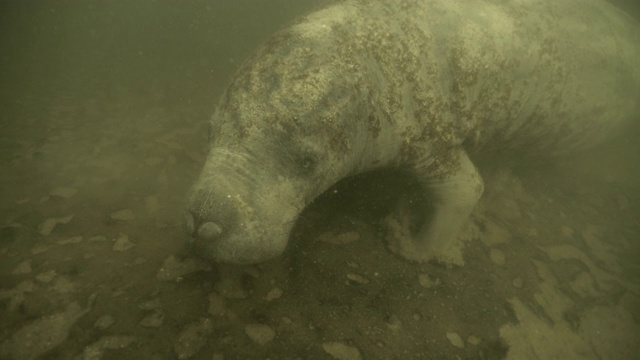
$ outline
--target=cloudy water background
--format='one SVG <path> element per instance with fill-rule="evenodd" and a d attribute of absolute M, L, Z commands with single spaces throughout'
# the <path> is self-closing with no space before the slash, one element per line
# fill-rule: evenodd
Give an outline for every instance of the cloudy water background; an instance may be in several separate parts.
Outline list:
<path fill-rule="evenodd" d="M 186 192 L 198 174 L 206 155 L 207 122 L 233 73 L 260 42 L 298 16 L 326 4 L 329 0 L 105 1 L 4 1 L 0 1 L 0 359 L 162 359 L 185 358 L 210 359 L 473 359 L 578 358 L 631 359 L 640 352 L 640 143 L 634 131 L 581 157 L 509 168 L 489 162 L 483 172 L 488 190 L 471 220 L 465 267 L 448 269 L 431 264 L 413 265 L 392 256 L 384 247 L 383 209 L 399 193 L 397 179 L 363 177 L 339 185 L 338 196 L 325 196 L 304 213 L 293 235 L 294 247 L 283 257 L 262 265 L 225 269 L 198 261 L 182 249 L 185 236 L 181 222 Z M 620 3 L 627 10 L 638 15 L 636 3 Z"/>

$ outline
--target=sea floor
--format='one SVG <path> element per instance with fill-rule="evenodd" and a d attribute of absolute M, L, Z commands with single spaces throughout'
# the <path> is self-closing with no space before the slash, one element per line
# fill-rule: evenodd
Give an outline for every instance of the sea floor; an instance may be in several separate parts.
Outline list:
<path fill-rule="evenodd" d="M 494 163 L 481 169 L 487 190 L 461 236 L 465 266 L 409 263 L 391 254 L 385 246 L 387 212 L 404 188 L 394 176 L 367 176 L 343 182 L 312 204 L 300 217 L 291 236 L 291 245 L 283 256 L 267 263 L 243 267 L 222 266 L 201 261 L 184 249 L 185 234 L 181 222 L 186 192 L 197 176 L 206 154 L 206 115 L 169 102 L 162 91 L 135 94 L 125 91 L 36 99 L 5 107 L 0 136 L 0 359 L 587 359 L 638 359 L 640 346 L 640 188 L 637 144 L 623 142 L 579 159 L 562 159 L 547 165 L 509 167 Z"/>

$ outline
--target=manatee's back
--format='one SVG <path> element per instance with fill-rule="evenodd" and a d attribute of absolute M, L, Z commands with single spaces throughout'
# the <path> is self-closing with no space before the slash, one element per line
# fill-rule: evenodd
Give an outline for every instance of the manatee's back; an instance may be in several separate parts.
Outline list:
<path fill-rule="evenodd" d="M 480 146 L 509 148 L 545 154 L 563 153 L 590 147 L 608 138 L 624 128 L 627 123 L 639 119 L 640 81 L 640 25 L 629 16 L 604 1 L 594 0 L 486 1 L 484 13 L 459 32 L 464 54 L 458 61 L 460 71 L 473 71 L 467 67 L 475 61 L 477 76 L 484 80 L 467 87 L 462 101 L 473 114 L 477 128 L 473 135 Z M 484 49 L 469 41 L 493 43 Z M 489 33 L 479 34 L 475 31 L 484 27 L 492 29 Z M 495 20 L 492 25 L 486 25 L 487 20 Z"/>
<path fill-rule="evenodd" d="M 401 1 L 390 0 L 385 2 L 358 1 L 367 14 L 355 20 L 361 32 L 374 34 L 361 40 L 362 48 L 370 53 L 378 73 L 377 99 L 382 112 L 391 122 L 431 129 L 431 140 L 452 143 L 466 142 L 481 148 L 528 149 L 536 153 L 554 154 L 589 147 L 612 135 L 627 123 L 638 117 L 640 94 L 640 25 L 629 16 L 606 2 L 599 0 L 549 0 Z"/>
<path fill-rule="evenodd" d="M 521 64 L 505 69 L 505 73 L 512 77 L 510 107 L 496 120 L 505 122 L 495 124 L 493 135 L 506 140 L 506 144 L 519 149 L 525 147 L 535 152 L 550 153 L 562 153 L 590 147 L 616 134 L 629 123 L 640 119 L 640 25 L 629 16 L 606 2 L 598 0 L 561 0 L 557 1 L 536 1 L 514 2 L 510 6 L 517 26 L 521 28 L 513 32 L 522 42 L 511 55 L 513 59 L 520 59 Z M 540 8 L 540 16 L 516 16 L 521 6 L 533 10 Z M 492 119 L 486 118 L 487 123 L 491 123 Z M 484 141 L 491 142 L 491 136 Z"/>

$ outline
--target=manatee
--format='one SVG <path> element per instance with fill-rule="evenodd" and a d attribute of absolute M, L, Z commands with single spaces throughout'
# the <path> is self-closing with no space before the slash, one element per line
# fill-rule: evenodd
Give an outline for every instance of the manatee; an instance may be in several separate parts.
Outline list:
<path fill-rule="evenodd" d="M 462 264 L 462 254 L 454 249 L 457 235 L 483 193 L 483 180 L 467 154 L 496 151 L 535 156 L 552 156 L 586 149 L 614 136 L 638 119 L 640 94 L 640 26 L 634 19 L 603 0 L 485 0 L 463 1 L 415 0 L 346 0 L 305 16 L 272 36 L 239 69 L 212 116 L 209 129 L 210 149 L 200 175 L 189 194 L 185 218 L 189 246 L 200 256 L 216 262 L 244 264 L 265 261 L 284 252 L 295 219 L 312 200 L 343 178 L 382 168 L 404 169 L 417 179 L 433 209 L 415 235 L 389 240 L 388 248 L 401 257 L 418 262 L 434 260 L 450 264 Z"/>

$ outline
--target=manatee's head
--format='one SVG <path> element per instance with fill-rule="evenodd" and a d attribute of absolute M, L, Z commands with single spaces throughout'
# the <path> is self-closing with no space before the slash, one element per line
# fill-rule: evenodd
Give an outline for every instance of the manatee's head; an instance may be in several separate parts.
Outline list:
<path fill-rule="evenodd" d="M 200 256 L 214 261 L 233 263 L 257 263 L 277 256 L 286 248 L 291 228 L 302 209 L 320 193 L 353 171 L 359 146 L 356 136 L 362 111 L 359 91 L 354 88 L 355 79 L 350 79 L 340 67 L 340 63 L 309 52 L 308 47 L 280 45 L 267 45 L 255 57 L 242 67 L 222 99 L 210 124 L 210 150 L 201 174 L 189 194 L 185 223 L 190 236 L 189 244 Z"/>
<path fill-rule="evenodd" d="M 185 219 L 186 228 L 190 236 L 188 243 L 197 255 L 212 261 L 241 264 L 255 263 L 270 259 L 280 254 L 285 249 L 291 228 L 305 202 L 301 196 L 299 183 L 279 174 L 272 168 L 272 164 L 264 163 L 265 157 L 257 156 L 246 148 L 212 148 L 199 178 L 191 191 Z"/>

